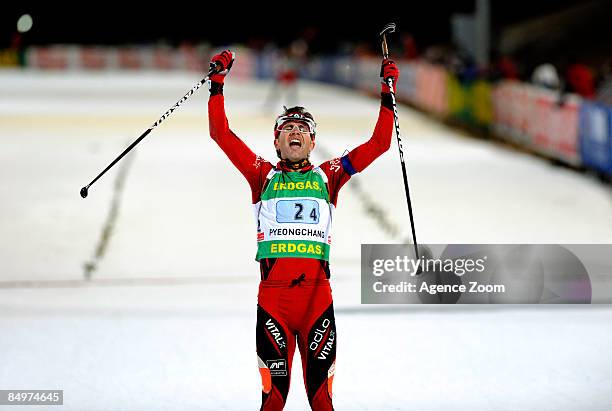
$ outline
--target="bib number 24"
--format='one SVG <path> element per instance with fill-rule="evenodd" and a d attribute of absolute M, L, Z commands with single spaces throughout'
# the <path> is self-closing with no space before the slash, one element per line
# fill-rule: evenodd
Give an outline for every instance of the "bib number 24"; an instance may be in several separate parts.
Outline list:
<path fill-rule="evenodd" d="M 319 212 L 319 203 L 315 201 L 306 199 L 300 200 L 282 200 L 277 202 L 276 209 L 276 218 L 278 223 L 293 223 L 316 224 L 319 222 L 320 213 Z"/>

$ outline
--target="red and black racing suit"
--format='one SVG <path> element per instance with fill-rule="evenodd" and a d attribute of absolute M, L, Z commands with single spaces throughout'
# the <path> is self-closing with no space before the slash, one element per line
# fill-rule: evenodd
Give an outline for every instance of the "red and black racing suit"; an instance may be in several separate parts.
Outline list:
<path fill-rule="evenodd" d="M 262 376 L 262 410 L 282 410 L 288 394 L 292 361 L 297 341 L 301 357 L 305 384 L 310 405 L 313 410 L 332 410 L 332 385 L 335 363 L 337 339 L 331 290 L 329 283 L 330 272 L 328 261 L 312 258 L 265 258 L 260 261 L 261 282 L 259 287 L 256 332 L 256 348 Z M 208 105 L 210 134 L 235 166 L 247 180 L 251 188 L 253 205 L 259 201 L 268 174 L 273 167 L 283 171 L 297 171 L 281 161 L 274 165 L 252 152 L 247 146 L 230 128 L 226 117 L 221 84 L 211 83 L 211 94 Z M 393 112 L 389 93 L 383 92 L 378 120 L 371 138 L 342 157 L 327 161 L 320 165 L 328 179 L 328 191 L 331 203 L 336 204 L 340 188 L 356 173 L 362 171 L 389 148 L 393 129 Z M 313 166 L 306 160 L 300 170 L 309 170 Z"/>

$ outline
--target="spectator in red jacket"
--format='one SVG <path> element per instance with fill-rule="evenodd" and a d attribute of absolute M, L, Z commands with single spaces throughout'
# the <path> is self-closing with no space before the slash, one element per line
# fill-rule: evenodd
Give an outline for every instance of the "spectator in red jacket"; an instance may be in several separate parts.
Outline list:
<path fill-rule="evenodd" d="M 568 91 L 575 93 L 585 98 L 591 99 L 595 97 L 595 84 L 593 72 L 589 66 L 576 60 L 573 60 L 568 67 L 566 73 L 566 78 Z"/>

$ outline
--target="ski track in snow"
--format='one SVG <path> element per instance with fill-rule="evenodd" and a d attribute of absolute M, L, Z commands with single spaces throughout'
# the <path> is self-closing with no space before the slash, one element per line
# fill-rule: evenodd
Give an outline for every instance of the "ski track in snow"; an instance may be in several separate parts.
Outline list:
<path fill-rule="evenodd" d="M 116 221 L 90 283 L 83 282 L 84 264 L 94 257 L 113 198 L 113 186 L 120 172 L 117 165 L 91 188 L 88 199 L 82 200 L 77 192 L 198 81 L 197 75 L 148 73 L 98 74 L 17 72 L 0 71 L 0 228 L 0 331 L 0 389 L 64 389 L 64 410 L 249 410 L 259 408 L 260 394 L 254 339 L 258 269 L 254 260 L 255 238 L 248 186 L 208 135 L 206 89 L 200 90 L 136 148 L 124 184 Z M 611 308 L 604 306 L 359 306 L 359 244 L 395 242 L 410 235 L 396 142 L 389 151 L 358 177 L 360 191 L 344 187 L 333 219 L 332 276 L 339 340 L 334 396 L 336 410 L 609 410 L 612 406 Z M 418 238 L 425 243 L 612 243 L 612 198 L 610 188 L 586 176 L 488 142 L 466 138 L 403 106 L 399 110 Z M 314 162 L 324 161 L 322 151 L 337 156 L 368 139 L 374 126 L 380 104 L 374 99 L 328 85 L 305 83 L 300 86 L 300 100 L 317 118 L 319 151 L 313 153 Z M 224 90 L 230 126 L 260 155 L 275 162 L 271 131 L 275 114 L 261 108 L 270 83 L 234 81 L 230 78 Z M 286 410 L 304 410 L 307 402 L 297 356 Z M 393 236 L 365 211 L 364 195 L 370 199 L 400 231 Z M 19 410 L 41 410 L 46 408 L 21 406 Z"/>

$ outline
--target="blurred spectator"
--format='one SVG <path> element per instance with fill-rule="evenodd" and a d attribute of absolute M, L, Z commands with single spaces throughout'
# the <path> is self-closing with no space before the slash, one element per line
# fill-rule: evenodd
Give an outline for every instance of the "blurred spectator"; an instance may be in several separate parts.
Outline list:
<path fill-rule="evenodd" d="M 276 70 L 276 75 L 269 93 L 264 103 L 264 110 L 277 110 L 274 106 L 277 101 L 282 100 L 282 94 L 285 94 L 285 102 L 290 106 L 294 106 L 298 104 L 298 98 L 297 83 L 299 75 L 299 68 L 305 65 L 306 56 L 308 51 L 308 45 L 304 40 L 300 39 L 291 43 L 288 48 L 283 51 Z"/>
<path fill-rule="evenodd" d="M 372 56 L 376 55 L 376 53 L 375 52 L 371 50 L 370 44 L 365 42 L 358 42 L 360 43 L 355 44 L 353 51 L 353 56 L 357 58 L 371 57 Z"/>
<path fill-rule="evenodd" d="M 439 64 L 443 65 L 447 64 L 451 64 L 449 61 L 449 56 L 451 53 L 448 48 L 438 45 L 433 45 L 435 46 L 430 46 L 425 50 L 424 55 L 425 60 L 433 64 Z"/>
<path fill-rule="evenodd" d="M 12 35 L 10 45 L 10 49 L 18 50 L 22 48 L 23 42 L 23 36 L 20 32 L 16 32 Z"/>
<path fill-rule="evenodd" d="M 407 34 L 402 35 L 403 57 L 407 60 L 415 60 L 418 56 L 418 52 L 416 44 L 414 37 L 410 34 L 406 33 Z"/>
<path fill-rule="evenodd" d="M 558 72 L 556 68 L 553 64 L 547 63 L 543 63 L 536 67 L 532 73 L 531 82 L 536 85 L 553 90 L 561 90 L 561 81 Z"/>
<path fill-rule="evenodd" d="M 607 105 L 612 105 L 612 59 L 608 59 L 603 63 L 600 73 L 600 79 L 598 83 L 597 92 L 596 97 L 598 101 Z"/>
<path fill-rule="evenodd" d="M 448 64 L 449 70 L 456 75 L 459 80 L 463 83 L 470 83 L 476 80 L 479 76 L 479 70 L 474 58 L 462 50 L 457 50 L 451 54 Z"/>
<path fill-rule="evenodd" d="M 571 59 L 566 73 L 567 91 L 575 93 L 585 98 L 592 99 L 595 95 L 595 91 L 594 76 L 591 68 L 575 59 Z"/>
<path fill-rule="evenodd" d="M 493 53 L 493 61 L 490 70 L 490 76 L 491 80 L 495 81 L 504 80 L 519 80 L 518 70 L 516 64 L 513 59 L 506 55 L 501 55 L 498 53 Z"/>

